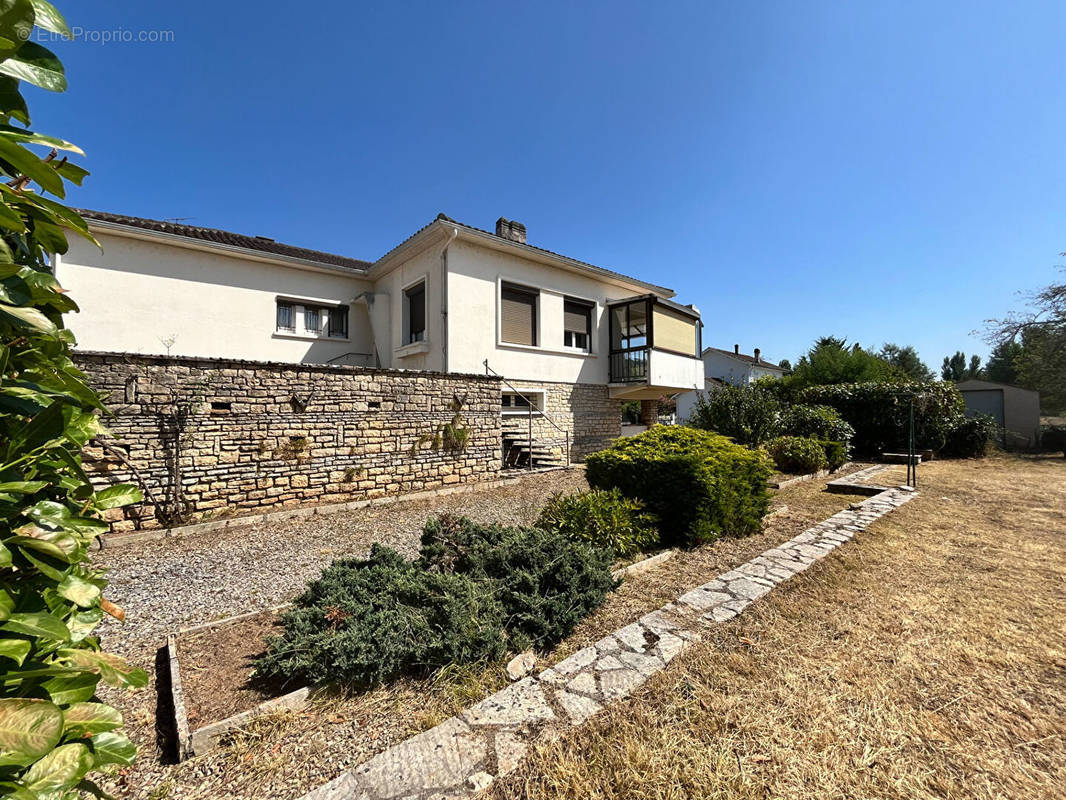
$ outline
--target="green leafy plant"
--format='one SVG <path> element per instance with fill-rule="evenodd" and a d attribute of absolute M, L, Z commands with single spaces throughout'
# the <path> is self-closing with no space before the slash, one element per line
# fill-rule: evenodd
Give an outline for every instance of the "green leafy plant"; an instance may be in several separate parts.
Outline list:
<path fill-rule="evenodd" d="M 647 550 L 658 543 L 658 530 L 656 517 L 645 510 L 641 501 L 625 497 L 618 489 L 603 490 L 596 489 L 586 492 L 566 494 L 555 493 L 543 509 L 536 523 L 536 527 L 560 533 L 575 541 L 581 541 L 595 546 L 609 549 L 618 557 L 628 556 Z"/>
<path fill-rule="evenodd" d="M 660 540 L 663 545 L 692 545 L 711 540 L 723 534 L 742 535 L 759 530 L 768 505 L 767 481 L 772 471 L 769 458 L 763 453 L 740 446 L 723 436 L 683 426 L 658 426 L 638 436 L 618 440 L 605 450 L 591 454 L 586 459 L 589 486 L 602 489 L 616 488 L 629 497 L 640 499 L 659 520 Z"/>
<path fill-rule="evenodd" d="M 1066 427 L 1058 426 L 1048 426 L 1042 429 L 1040 443 L 1040 449 L 1044 452 L 1052 452 L 1063 451 L 1064 458 L 1066 458 Z"/>
<path fill-rule="evenodd" d="M 957 458 L 980 458 L 985 456 L 989 445 L 1000 435 L 1001 430 L 997 421 L 989 415 L 979 414 L 971 417 L 958 415 L 948 432 L 945 444 L 941 451 L 941 456 Z"/>
<path fill-rule="evenodd" d="M 829 470 L 835 471 L 842 467 L 848 461 L 848 446 L 846 442 L 823 439 L 819 439 L 819 444 L 823 447 L 828 465 Z"/>
<path fill-rule="evenodd" d="M 778 469 L 783 472 L 794 474 L 809 474 L 827 468 L 828 462 L 825 447 L 821 442 L 812 438 L 799 436 L 780 436 L 768 442 L 765 447 Z"/>
<path fill-rule="evenodd" d="M 740 444 L 756 447 L 776 435 L 779 431 L 782 406 L 771 378 L 740 386 L 725 385 L 707 393 L 698 393 L 696 406 L 688 423 L 693 427 L 715 432 L 731 438 Z"/>
<path fill-rule="evenodd" d="M 121 732 L 122 714 L 96 698 L 98 682 L 127 687 L 145 686 L 148 677 L 118 657 L 102 651 L 93 633 L 106 611 L 120 617 L 123 613 L 103 598 L 106 580 L 88 561 L 89 545 L 109 526 L 99 518 L 103 512 L 142 500 L 134 486 L 118 485 L 96 491 L 81 465 L 81 448 L 103 432 L 99 419 L 103 404 L 69 357 L 73 337 L 63 324 L 63 314 L 78 309 L 51 275 L 50 257 L 67 252 L 67 231 L 95 242 L 79 214 L 44 194 L 64 198 L 67 181 L 78 185 L 88 173 L 58 154 L 82 152 L 69 142 L 29 131 L 29 111 L 19 89 L 21 80 L 58 92 L 67 86 L 62 66 L 52 52 L 30 40 L 35 26 L 57 33 L 70 33 L 58 10 L 43 0 L 7 0 L 0 14 L 0 155 L 0 412 L 0 788 L 0 794 L 26 800 L 104 794 L 88 776 L 93 771 L 132 763 L 137 750 Z M 43 157 L 32 148 L 44 146 Z"/>
<path fill-rule="evenodd" d="M 305 683 L 334 681 L 367 687 L 404 674 L 427 675 L 447 665 L 495 660 L 503 656 L 503 609 L 491 585 L 464 575 L 426 571 L 419 562 L 408 561 L 391 549 L 375 544 L 368 559 L 337 560 L 295 600 L 295 607 L 281 615 L 285 634 L 269 640 L 267 652 L 256 661 L 256 672 L 261 676 Z"/>
<path fill-rule="evenodd" d="M 910 407 L 914 409 L 916 440 L 919 448 L 940 451 L 946 443 L 950 432 L 965 410 L 963 399 L 955 385 L 947 382 L 928 383 L 906 382 L 873 382 L 810 387 L 801 392 L 799 398 L 803 403 L 831 406 L 856 430 L 851 443 L 853 451 L 866 456 L 879 456 L 882 452 L 903 450 L 907 445 Z"/>
<path fill-rule="evenodd" d="M 454 454 L 465 450 L 469 442 L 470 430 L 466 427 L 462 412 L 467 400 L 466 396 L 453 398 L 450 405 L 453 416 L 451 420 L 436 428 L 433 432 L 421 435 L 411 447 L 411 454 L 415 455 L 420 448 L 428 444 L 433 451 L 443 451 Z"/>
<path fill-rule="evenodd" d="M 790 407 L 783 413 L 780 427 L 783 435 L 810 437 L 848 443 L 855 434 L 854 428 L 840 416 L 838 412 L 831 407 L 823 405 L 810 405 L 798 404 Z"/>
<path fill-rule="evenodd" d="M 574 626 L 601 604 L 615 584 L 611 571 L 613 558 L 610 551 L 572 540 L 560 533 L 533 528 L 512 528 L 495 525 L 481 525 L 465 518 L 443 516 L 426 523 L 422 538 L 421 562 L 428 570 L 465 575 L 491 585 L 505 612 L 505 627 L 512 650 L 546 649 L 560 641 L 573 630 Z"/>

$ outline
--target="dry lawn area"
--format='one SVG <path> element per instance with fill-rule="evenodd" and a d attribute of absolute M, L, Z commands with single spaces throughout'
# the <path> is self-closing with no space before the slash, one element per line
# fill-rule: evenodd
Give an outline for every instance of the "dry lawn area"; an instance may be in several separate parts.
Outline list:
<path fill-rule="evenodd" d="M 1002 456 L 979 461 L 935 462 L 920 467 L 920 496 L 821 562 L 762 599 L 646 684 L 641 692 L 553 742 L 543 743 L 516 775 L 495 788 L 496 798 L 760 798 L 1066 798 L 1066 463 L 1060 458 L 1013 458 Z"/>

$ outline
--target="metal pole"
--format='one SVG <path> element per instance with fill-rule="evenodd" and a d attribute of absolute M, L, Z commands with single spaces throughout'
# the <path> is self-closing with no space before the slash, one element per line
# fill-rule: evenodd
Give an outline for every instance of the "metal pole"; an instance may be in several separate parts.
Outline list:
<path fill-rule="evenodd" d="M 532 401 L 527 398 L 527 406 L 529 411 L 528 416 L 528 440 L 527 444 L 528 450 L 528 468 L 531 472 L 533 468 L 533 448 L 532 425 L 532 420 L 533 416 L 532 411 Z"/>

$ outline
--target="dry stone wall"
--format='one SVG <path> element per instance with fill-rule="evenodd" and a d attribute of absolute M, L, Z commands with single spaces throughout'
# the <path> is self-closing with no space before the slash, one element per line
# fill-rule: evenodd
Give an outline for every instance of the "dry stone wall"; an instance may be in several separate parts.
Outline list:
<path fill-rule="evenodd" d="M 500 379 L 493 377 L 326 366 L 82 352 L 75 359 L 114 415 L 104 422 L 114 437 L 107 440 L 108 446 L 87 448 L 86 466 L 102 480 L 144 482 L 153 500 L 115 514 L 111 521 L 113 531 L 160 527 L 252 510 L 271 510 L 308 504 L 346 502 L 497 478 L 501 465 Z"/>
<path fill-rule="evenodd" d="M 621 401 L 610 398 L 607 385 L 541 382 L 513 379 L 512 383 L 520 390 L 529 389 L 544 392 L 545 412 L 559 427 L 570 434 L 571 462 L 581 462 L 587 454 L 601 450 L 621 434 Z M 533 436 L 536 443 L 550 448 L 559 455 L 564 455 L 566 436 L 545 419 L 534 416 L 533 421 Z M 523 414 L 507 416 L 509 424 L 518 426 L 524 431 L 529 422 Z"/>

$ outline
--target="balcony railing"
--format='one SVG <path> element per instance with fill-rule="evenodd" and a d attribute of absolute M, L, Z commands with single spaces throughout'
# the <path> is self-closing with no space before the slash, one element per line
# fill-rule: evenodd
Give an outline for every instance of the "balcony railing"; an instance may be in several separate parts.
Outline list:
<path fill-rule="evenodd" d="M 649 348 L 643 348 L 614 353 L 610 354 L 610 383 L 626 383 L 643 382 L 648 379 Z"/>

